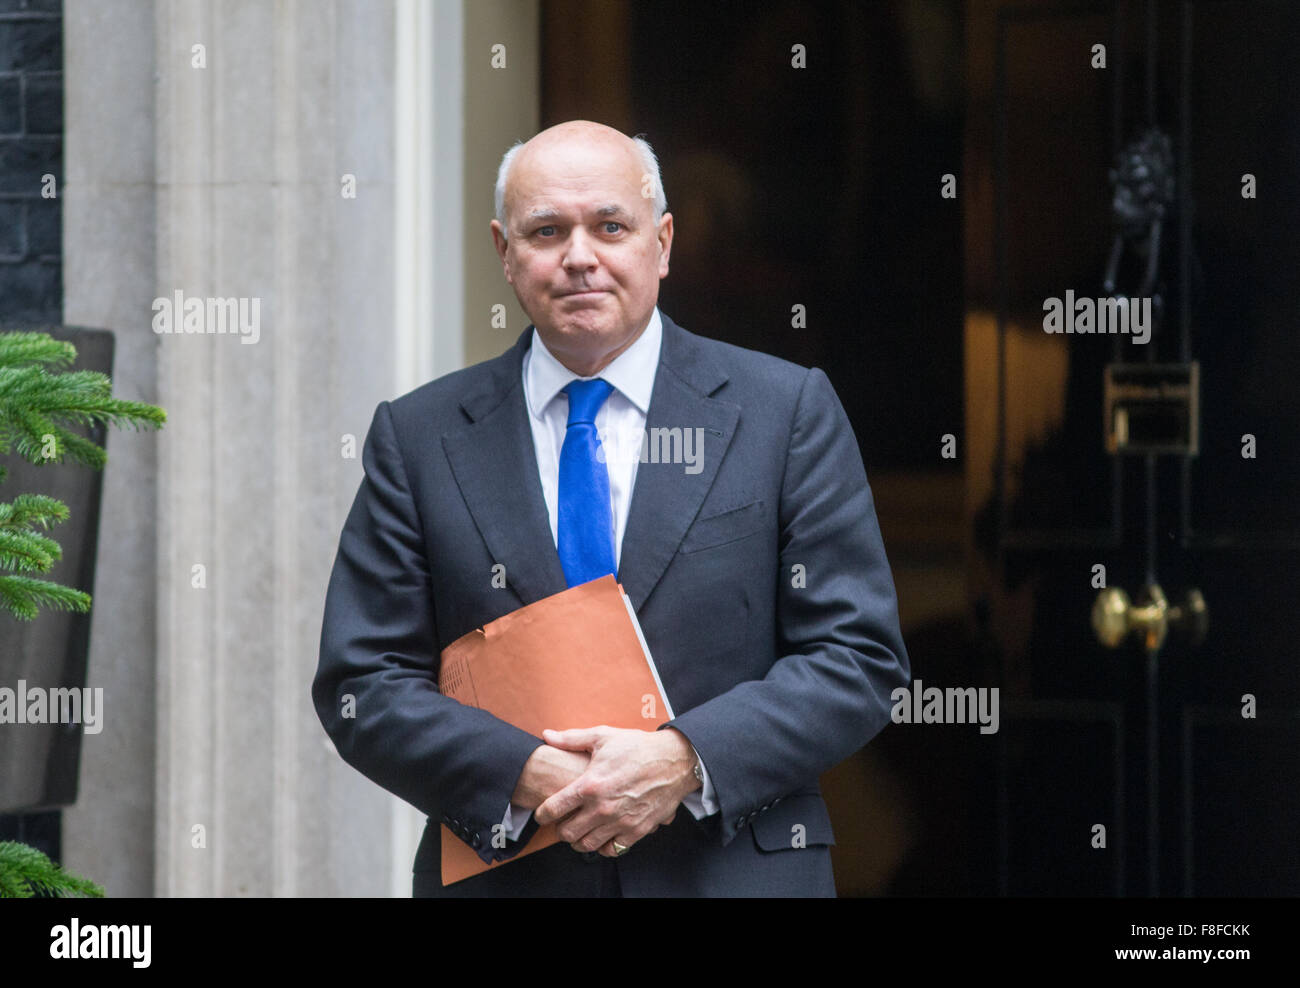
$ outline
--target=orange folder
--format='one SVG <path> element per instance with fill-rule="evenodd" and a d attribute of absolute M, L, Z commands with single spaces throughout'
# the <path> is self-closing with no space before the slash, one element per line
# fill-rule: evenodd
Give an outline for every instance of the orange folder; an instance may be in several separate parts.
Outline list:
<path fill-rule="evenodd" d="M 459 702 L 483 709 L 539 738 L 546 728 L 560 730 L 598 726 L 653 730 L 673 715 L 631 604 L 612 574 L 527 605 L 461 637 L 442 651 L 438 690 Z M 513 861 L 559 842 L 554 823 L 540 828 L 523 851 L 507 861 L 488 864 L 444 825 L 442 829 L 442 881 L 444 886 Z"/>

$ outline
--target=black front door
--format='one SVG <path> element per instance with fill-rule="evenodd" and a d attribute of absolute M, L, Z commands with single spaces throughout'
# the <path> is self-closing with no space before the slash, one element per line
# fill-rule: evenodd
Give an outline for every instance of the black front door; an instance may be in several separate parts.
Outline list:
<path fill-rule="evenodd" d="M 1300 893 L 1300 654 L 1293 631 L 1300 566 L 1300 298 L 1297 293 L 1300 162 L 1300 71 L 1289 56 L 1300 37 L 1300 11 L 1294 4 L 1260 3 L 1101 4 L 1094 12 L 1062 7 L 1002 8 L 997 15 L 992 100 L 970 112 L 992 112 L 988 144 L 968 143 L 968 162 L 986 158 L 992 179 L 990 223 L 968 222 L 967 260 L 990 275 L 983 307 L 976 286 L 968 314 L 968 361 L 992 361 L 996 397 L 988 455 L 975 461 L 974 576 L 983 624 L 999 655 L 1004 707 L 994 762 L 992 884 L 1005 894 L 1272 895 Z M 1127 325 L 1107 298 L 1128 296 Z M 1137 318 L 1146 299 L 1154 307 L 1148 324 Z"/>

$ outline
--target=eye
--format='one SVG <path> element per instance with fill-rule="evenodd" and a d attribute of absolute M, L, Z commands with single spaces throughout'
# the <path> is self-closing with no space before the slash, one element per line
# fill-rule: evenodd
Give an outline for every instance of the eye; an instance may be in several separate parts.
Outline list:
<path fill-rule="evenodd" d="M 556 228 L 552 224 L 538 228 L 535 232 L 539 235 L 548 237 L 552 235 Z"/>
<path fill-rule="evenodd" d="M 606 221 L 604 224 L 606 234 L 617 234 L 622 228 L 624 225 L 616 221 Z M 615 229 L 610 229 L 612 227 Z"/>

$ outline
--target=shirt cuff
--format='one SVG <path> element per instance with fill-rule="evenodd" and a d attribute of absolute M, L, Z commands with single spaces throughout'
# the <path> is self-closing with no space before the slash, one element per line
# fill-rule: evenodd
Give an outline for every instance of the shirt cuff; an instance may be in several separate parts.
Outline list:
<path fill-rule="evenodd" d="M 503 820 L 504 832 L 509 840 L 518 841 L 519 837 L 531 818 L 532 811 L 513 807 L 513 803 L 508 803 Z"/>
<path fill-rule="evenodd" d="M 682 803 L 691 813 L 698 820 L 717 813 L 720 809 L 708 771 L 701 758 L 696 754 L 697 760 L 702 769 L 703 781 L 701 789 L 692 791 L 683 798 Z"/>

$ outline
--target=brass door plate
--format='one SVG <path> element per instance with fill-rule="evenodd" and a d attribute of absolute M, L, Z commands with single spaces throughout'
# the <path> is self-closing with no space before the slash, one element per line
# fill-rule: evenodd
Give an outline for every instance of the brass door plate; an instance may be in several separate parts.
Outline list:
<path fill-rule="evenodd" d="M 1131 364 L 1113 363 L 1106 366 L 1104 381 L 1105 438 L 1107 451 L 1115 455 L 1134 455 L 1157 454 L 1193 457 L 1198 454 L 1199 436 L 1199 363 L 1194 362 L 1173 364 Z"/>

